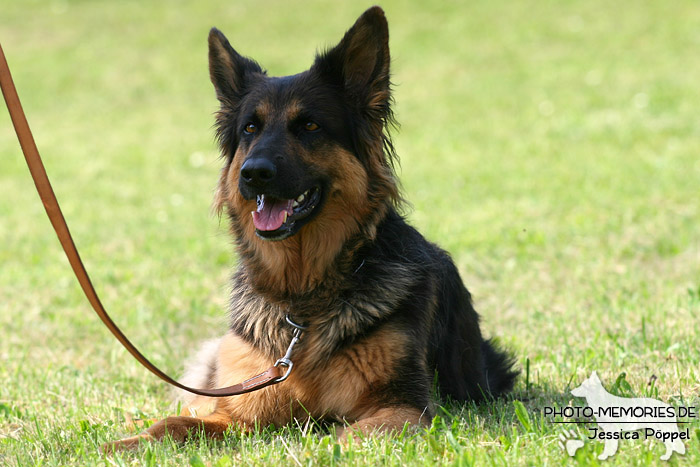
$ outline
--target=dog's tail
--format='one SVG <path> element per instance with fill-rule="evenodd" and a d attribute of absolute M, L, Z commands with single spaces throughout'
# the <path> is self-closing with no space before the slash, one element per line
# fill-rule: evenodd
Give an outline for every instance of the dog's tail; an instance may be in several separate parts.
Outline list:
<path fill-rule="evenodd" d="M 495 342 L 491 339 L 482 342 L 482 353 L 484 365 L 484 373 L 488 387 L 488 391 L 492 397 L 497 397 L 506 393 L 512 389 L 519 372 L 515 367 L 515 358 L 503 350 L 499 349 Z"/>

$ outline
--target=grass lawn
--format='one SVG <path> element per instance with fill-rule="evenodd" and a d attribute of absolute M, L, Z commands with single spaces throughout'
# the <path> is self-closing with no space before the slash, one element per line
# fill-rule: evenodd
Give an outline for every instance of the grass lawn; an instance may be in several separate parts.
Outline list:
<path fill-rule="evenodd" d="M 564 428 L 543 415 L 544 406 L 585 405 L 568 392 L 596 370 L 608 390 L 622 396 L 652 396 L 677 405 L 700 406 L 700 64 L 700 3 L 690 0 L 667 2 L 619 0 L 421 2 L 383 1 L 390 25 L 397 118 L 402 126 L 395 134 L 405 194 L 414 206 L 407 217 L 430 239 L 450 250 L 482 316 L 482 330 L 513 350 L 523 371 L 512 398 L 480 406 L 446 404 L 427 431 L 367 439 L 344 448 L 313 425 L 262 430 L 253 437 L 232 433 L 223 441 L 157 445 L 105 459 L 98 451 L 100 444 L 135 432 L 127 420 L 171 415 L 170 389 L 136 363 L 95 317 L 72 275 L 34 189 L 6 112 L 0 108 L 0 465 L 318 465 L 527 465 L 596 464 L 604 443 L 588 440 L 572 459 L 557 445 Z M 222 28 L 238 51 L 253 56 L 273 74 L 290 74 L 308 68 L 317 49 L 334 44 L 369 3 L 304 0 L 163 2 L 58 0 L 0 0 L 0 37 L 38 145 L 81 254 L 107 309 L 126 333 L 151 360 L 175 375 L 200 340 L 221 334 L 226 325 L 227 280 L 236 261 L 226 225 L 208 212 L 219 168 L 212 126 L 216 102 L 207 69 L 206 36 L 211 25 Z M 660 442 L 623 440 L 608 465 L 655 464 L 664 451 Z M 672 465 L 700 465 L 700 422 L 690 423 L 685 456 L 673 454 Z M 568 425 L 580 439 L 589 435 L 585 425 Z"/>

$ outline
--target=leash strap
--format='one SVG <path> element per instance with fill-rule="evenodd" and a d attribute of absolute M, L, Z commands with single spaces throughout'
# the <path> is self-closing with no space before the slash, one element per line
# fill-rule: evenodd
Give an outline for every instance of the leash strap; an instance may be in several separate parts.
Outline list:
<path fill-rule="evenodd" d="M 47 214 L 73 270 L 88 300 L 99 317 L 120 343 L 147 369 L 164 381 L 183 390 L 199 395 L 213 397 L 223 397 L 248 393 L 284 381 L 292 366 L 280 361 L 265 371 L 239 384 L 217 389 L 199 389 L 186 386 L 178 382 L 166 374 L 144 357 L 115 324 L 103 307 L 79 255 L 51 185 L 20 102 L 4 53 L 0 44 L 0 86 L 16 132 L 32 177 Z M 280 366 L 288 367 L 284 378 Z"/>

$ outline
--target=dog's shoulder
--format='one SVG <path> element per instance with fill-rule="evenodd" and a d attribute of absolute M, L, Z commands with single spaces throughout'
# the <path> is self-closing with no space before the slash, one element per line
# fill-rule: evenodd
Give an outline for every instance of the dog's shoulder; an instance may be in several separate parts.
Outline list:
<path fill-rule="evenodd" d="M 452 262 L 449 254 L 433 243 L 427 240 L 417 229 L 412 226 L 399 214 L 395 210 L 391 209 L 383 220 L 377 227 L 377 235 L 375 240 L 369 247 L 365 255 L 370 255 L 381 261 L 397 264 L 402 264 L 409 268 L 418 267 L 424 271 L 437 272 L 444 269 Z"/>

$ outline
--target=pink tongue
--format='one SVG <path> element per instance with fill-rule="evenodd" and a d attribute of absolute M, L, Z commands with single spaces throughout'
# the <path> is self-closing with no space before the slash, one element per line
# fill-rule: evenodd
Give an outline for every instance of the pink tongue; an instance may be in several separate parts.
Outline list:
<path fill-rule="evenodd" d="M 253 219 L 255 228 L 261 231 L 273 231 L 279 229 L 284 223 L 286 218 L 285 213 L 290 216 L 293 212 L 293 200 L 271 200 L 262 195 L 260 205 L 257 211 L 253 211 Z"/>

